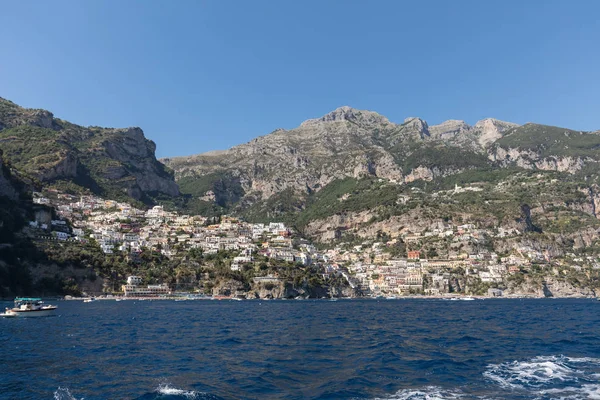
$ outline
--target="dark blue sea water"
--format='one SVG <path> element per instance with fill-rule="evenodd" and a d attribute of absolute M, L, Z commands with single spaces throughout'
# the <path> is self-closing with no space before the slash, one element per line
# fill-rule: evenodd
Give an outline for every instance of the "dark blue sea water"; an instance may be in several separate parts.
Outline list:
<path fill-rule="evenodd" d="M 58 317 L 0 320 L 0 399 L 13 399 L 300 399 L 600 399 L 600 302 L 591 300 L 492 300 L 460 301 L 398 300 L 283 301 L 98 301 L 90 303 L 58 300 Z"/>

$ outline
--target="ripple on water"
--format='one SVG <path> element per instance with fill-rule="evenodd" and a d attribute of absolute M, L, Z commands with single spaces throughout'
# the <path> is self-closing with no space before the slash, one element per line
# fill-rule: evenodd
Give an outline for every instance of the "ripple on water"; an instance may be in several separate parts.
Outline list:
<path fill-rule="evenodd" d="M 3 370 L 0 398 L 27 400 L 52 399 L 60 400 L 155 399 L 237 399 L 299 400 L 304 399 L 509 399 L 513 400 L 600 399 L 600 353 L 598 328 L 600 303 L 581 300 L 505 300 L 478 302 L 411 300 L 381 303 L 360 300 L 349 302 L 234 302 L 190 302 L 182 308 L 179 302 L 115 302 L 96 302 L 93 308 L 74 302 L 61 302 L 61 317 L 41 320 L 0 320 L 0 360 L 10 360 L 10 370 Z"/>

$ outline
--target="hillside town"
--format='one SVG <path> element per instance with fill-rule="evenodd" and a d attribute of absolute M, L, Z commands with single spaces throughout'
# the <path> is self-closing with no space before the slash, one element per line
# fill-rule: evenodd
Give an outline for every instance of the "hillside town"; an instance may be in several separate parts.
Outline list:
<path fill-rule="evenodd" d="M 475 253 L 453 253 L 444 258 L 424 254 L 420 247 L 424 240 L 444 240 L 455 244 L 481 242 L 492 236 L 502 238 L 521 235 L 519 231 L 499 228 L 495 231 L 480 229 L 472 224 L 454 225 L 446 223 L 424 232 L 406 232 L 395 238 L 386 237 L 379 241 L 367 241 L 360 243 L 340 243 L 328 249 L 320 249 L 282 222 L 249 223 L 230 216 L 211 218 L 179 214 L 158 205 L 146 210 L 138 209 L 128 204 L 93 196 L 75 196 L 50 190 L 47 194 L 34 193 L 34 203 L 52 206 L 56 211 L 57 219 L 51 219 L 46 215 L 36 215 L 36 220 L 29 223 L 30 230 L 43 240 L 59 240 L 80 242 L 95 241 L 107 256 L 118 252 L 125 254 L 129 263 L 141 263 L 140 255 L 145 248 L 169 258 L 180 256 L 194 249 L 199 249 L 204 254 L 216 254 L 221 251 L 234 252 L 228 268 L 237 272 L 245 265 L 252 265 L 258 256 L 289 263 L 316 268 L 324 278 L 335 276 L 343 278 L 356 296 L 444 295 L 465 294 L 465 282 L 470 286 L 468 294 L 502 296 L 506 283 L 513 276 L 540 266 L 547 268 L 555 275 L 565 274 L 565 269 L 580 271 L 584 268 L 600 269 L 600 265 L 595 257 L 577 257 L 570 253 L 567 259 L 552 259 L 549 254 L 525 246 L 508 255 L 499 255 L 492 251 L 482 250 Z M 122 289 L 131 291 L 143 283 L 136 277 L 132 277 Z M 156 293 L 166 294 L 170 290 L 159 283 Z M 399 243 L 405 247 L 404 254 L 393 254 Z M 254 280 L 277 280 L 277 276 L 263 276 Z"/>

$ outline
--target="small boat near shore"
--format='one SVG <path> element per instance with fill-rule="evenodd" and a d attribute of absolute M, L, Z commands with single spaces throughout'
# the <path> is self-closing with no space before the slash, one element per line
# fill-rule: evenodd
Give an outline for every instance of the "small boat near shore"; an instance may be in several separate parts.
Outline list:
<path fill-rule="evenodd" d="M 15 304 L 13 308 L 6 308 L 5 312 L 0 315 L 2 317 L 8 318 L 13 317 L 41 317 L 54 315 L 57 308 L 57 306 L 44 304 L 41 298 L 21 298 L 17 297 L 14 302 Z"/>

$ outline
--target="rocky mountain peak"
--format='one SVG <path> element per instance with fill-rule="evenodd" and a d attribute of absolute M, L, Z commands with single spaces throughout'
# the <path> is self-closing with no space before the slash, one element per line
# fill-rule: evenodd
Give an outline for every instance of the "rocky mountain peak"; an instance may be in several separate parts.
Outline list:
<path fill-rule="evenodd" d="M 491 118 L 487 118 L 477 122 L 474 127 L 479 133 L 478 141 L 480 145 L 484 147 L 502 137 L 504 132 L 512 128 L 520 126 L 518 124 L 502 121 L 495 119 Z"/>
<path fill-rule="evenodd" d="M 465 121 L 459 120 L 447 120 L 440 124 L 429 127 L 429 131 L 432 137 L 439 139 L 448 139 L 456 137 L 458 135 L 469 131 L 471 128 Z"/>
<path fill-rule="evenodd" d="M 476 128 L 483 127 L 495 127 L 498 129 L 504 129 L 504 130 L 519 126 L 518 124 L 510 122 L 502 121 L 497 119 L 491 118 L 486 118 L 476 122 L 477 123 L 473 126 Z"/>
<path fill-rule="evenodd" d="M 417 131 L 424 134 L 429 135 L 429 128 L 427 122 L 417 117 L 409 117 L 404 120 L 403 125 L 407 128 L 411 130 Z"/>
<path fill-rule="evenodd" d="M 123 135 L 130 138 L 137 140 L 144 140 L 146 139 L 142 129 L 138 127 L 131 127 L 127 128 L 105 128 L 106 133 L 111 133 Z"/>
<path fill-rule="evenodd" d="M 0 97 L 0 129 L 10 128 L 21 125 L 28 125 L 57 130 L 60 128 L 54 119 L 54 115 L 50 112 L 45 110 L 23 108 L 9 100 Z"/>
<path fill-rule="evenodd" d="M 362 110 L 358 110 L 348 106 L 342 106 L 325 115 L 320 118 L 307 120 L 302 123 L 300 127 L 304 127 L 316 125 L 323 123 L 344 121 L 348 121 L 356 123 L 372 125 L 385 124 L 389 124 L 389 120 L 385 117 L 373 111 Z"/>

